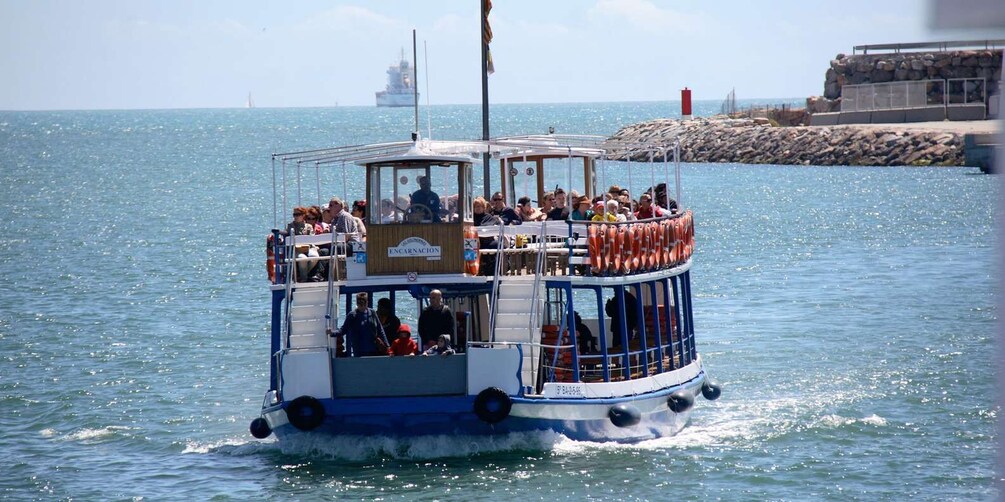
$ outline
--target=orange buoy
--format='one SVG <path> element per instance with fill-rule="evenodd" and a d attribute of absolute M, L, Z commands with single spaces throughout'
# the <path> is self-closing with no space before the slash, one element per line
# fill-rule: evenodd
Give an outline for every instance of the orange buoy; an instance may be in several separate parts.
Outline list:
<path fill-rule="evenodd" d="M 664 267 L 668 266 L 670 263 L 670 245 L 672 238 L 670 222 L 669 220 L 661 220 L 662 242 L 662 246 L 663 258 L 662 263 Z"/>
<path fill-rule="evenodd" d="M 650 241 L 650 250 L 648 258 L 648 265 L 651 270 L 656 270 L 658 267 L 658 257 L 661 253 L 658 229 L 658 224 L 654 222 L 651 222 L 647 224 Z"/>
<path fill-rule="evenodd" d="M 630 227 L 622 224 L 619 228 L 619 240 L 621 248 L 621 267 L 619 271 L 621 273 L 628 273 L 633 269 L 632 256 L 632 235 Z"/>
<path fill-rule="evenodd" d="M 267 275 L 270 282 L 275 284 L 275 260 L 273 246 L 273 235 L 271 234 L 266 237 L 266 252 L 267 258 L 266 263 Z"/>
<path fill-rule="evenodd" d="M 602 262 L 603 246 L 602 241 L 598 233 L 598 225 L 589 224 L 588 227 L 588 246 L 591 269 L 593 274 L 598 274 L 602 267 Z"/>
<path fill-rule="evenodd" d="M 640 246 L 640 251 L 638 256 L 639 264 L 638 271 L 644 271 L 648 270 L 650 243 L 647 226 L 643 223 L 638 230 Z"/>
<path fill-rule="evenodd" d="M 473 240 L 474 244 L 474 258 L 470 260 L 465 260 L 465 271 L 470 275 L 474 276 L 478 275 L 480 267 L 478 234 L 474 227 L 469 226 L 465 228 L 464 233 L 465 240 Z"/>
<path fill-rule="evenodd" d="M 660 225 L 655 222 L 651 224 L 652 243 L 653 242 L 651 251 L 650 266 L 655 270 L 660 268 L 662 264 L 662 257 L 663 251 L 661 231 Z"/>
<path fill-rule="evenodd" d="M 689 209 L 686 213 L 686 235 L 685 240 L 687 245 L 692 245 L 693 243 L 694 228 L 693 221 L 693 214 Z"/>
<path fill-rule="evenodd" d="M 625 242 L 622 228 L 616 225 L 611 225 L 609 231 L 613 244 L 612 261 L 609 266 L 610 271 L 615 274 L 620 273 L 623 262 L 623 257 Z"/>
<path fill-rule="evenodd" d="M 618 245 L 616 225 L 606 226 L 605 234 L 606 258 L 606 270 L 616 272 L 620 265 L 620 248 Z"/>
<path fill-rule="evenodd" d="M 656 269 L 662 268 L 663 260 L 663 228 L 658 221 L 651 224 L 652 226 L 655 240 L 654 261 L 655 261 L 654 265 Z"/>
<path fill-rule="evenodd" d="M 655 258 L 656 262 L 656 269 L 662 268 L 665 263 L 664 256 L 664 248 L 665 250 L 664 241 L 664 227 L 661 220 L 660 222 L 654 222 L 654 230 L 656 242 Z"/>

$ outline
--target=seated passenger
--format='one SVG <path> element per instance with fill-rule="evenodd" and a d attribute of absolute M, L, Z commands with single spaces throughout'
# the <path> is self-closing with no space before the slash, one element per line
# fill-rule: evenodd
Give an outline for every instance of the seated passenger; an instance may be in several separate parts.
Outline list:
<path fill-rule="evenodd" d="M 450 341 L 450 336 L 447 334 L 441 334 L 437 339 L 436 344 L 424 351 L 422 355 L 427 356 L 436 355 L 447 356 L 455 353 L 455 351 L 452 347 Z"/>
<path fill-rule="evenodd" d="M 567 205 L 567 199 L 566 192 L 561 188 L 557 188 L 554 193 L 555 197 L 554 206 L 552 210 L 547 213 L 547 220 L 563 221 L 568 219 L 571 212 L 571 210 Z"/>
<path fill-rule="evenodd" d="M 499 225 L 500 219 L 490 213 L 486 212 L 487 202 L 483 197 L 479 196 L 472 201 L 473 223 L 476 226 L 492 226 Z M 480 253 L 480 264 L 478 274 L 484 276 L 494 275 L 495 267 L 496 263 L 495 254 L 487 253 Z M 497 238 L 493 237 L 479 237 L 479 249 L 496 249 L 499 242 Z"/>
<path fill-rule="evenodd" d="M 554 208 L 555 198 L 554 192 L 546 192 L 543 197 L 542 204 L 540 212 L 544 214 L 546 218 L 552 212 Z"/>
<path fill-rule="evenodd" d="M 298 206 L 293 209 L 293 220 L 286 226 L 286 235 L 314 235 L 314 223 L 307 221 L 307 216 L 309 212 L 308 208 Z M 298 282 L 306 282 L 312 280 L 311 277 L 317 264 L 317 260 L 296 260 L 296 273 L 295 280 Z M 319 252 L 317 246 L 297 245 L 295 251 L 295 258 L 319 257 Z"/>
<path fill-rule="evenodd" d="M 389 199 L 382 199 L 380 207 L 381 212 L 380 215 L 380 223 L 385 224 L 398 221 L 393 202 Z"/>
<path fill-rule="evenodd" d="M 606 215 L 609 219 L 613 216 L 613 221 L 622 222 L 627 221 L 626 217 L 621 211 L 621 206 L 618 200 L 614 199 L 607 201 L 606 208 Z"/>
<path fill-rule="evenodd" d="M 440 222 L 440 196 L 430 189 L 431 183 L 428 177 L 419 175 L 418 180 L 420 188 L 411 195 L 410 205 L 410 214 L 418 214 L 420 219 L 424 220 L 428 219 L 435 223 Z"/>
<path fill-rule="evenodd" d="M 594 207 L 594 214 L 591 219 L 591 221 L 598 222 L 613 222 L 617 221 L 617 217 L 613 214 L 607 213 L 606 207 L 607 207 L 603 201 L 597 201 Z M 614 202 L 615 206 L 617 205 L 617 202 Z"/>
<path fill-rule="evenodd" d="M 361 242 L 366 240 L 366 228 L 364 222 L 366 218 L 366 210 L 367 204 L 366 200 L 356 200 L 353 204 L 351 214 L 355 221 L 359 232 L 361 236 L 360 238 Z"/>
<path fill-rule="evenodd" d="M 531 221 L 541 221 L 545 219 L 547 215 L 533 206 L 531 203 L 530 197 L 524 196 L 518 200 L 518 213 L 522 221 L 526 222 Z"/>
<path fill-rule="evenodd" d="M 663 212 L 661 208 L 652 204 L 652 199 L 649 193 L 644 193 L 640 196 L 638 209 L 635 214 L 636 218 L 640 220 L 661 217 L 663 216 Z"/>
<path fill-rule="evenodd" d="M 593 213 L 590 209 L 591 205 L 590 197 L 583 195 L 577 200 L 575 208 L 570 214 L 570 219 L 576 221 L 588 221 L 593 217 Z"/>
<path fill-rule="evenodd" d="M 444 221 L 451 222 L 455 222 L 459 221 L 458 208 L 458 202 L 459 196 L 455 194 L 445 197 L 442 204 L 445 209 L 442 212 L 441 216 Z"/>
<path fill-rule="evenodd" d="M 329 203 L 329 209 L 333 218 L 332 225 L 334 232 L 341 233 L 359 233 L 359 229 L 356 223 L 356 219 L 349 213 L 344 210 L 345 204 L 339 197 L 333 197 Z"/>
<path fill-rule="evenodd" d="M 678 208 L 678 205 L 675 199 L 669 197 L 666 183 L 661 183 L 656 186 L 655 193 L 655 204 L 661 208 L 672 213 L 677 212 Z"/>
<path fill-rule="evenodd" d="M 305 217 L 305 222 L 314 226 L 314 235 L 331 232 L 329 224 L 324 221 L 323 214 L 320 206 L 314 205 L 306 208 L 307 213 Z"/>
<path fill-rule="evenodd" d="M 401 324 L 397 332 L 397 338 L 393 341 L 389 350 L 389 356 L 412 356 L 418 354 L 418 346 L 415 341 L 411 338 L 411 330 L 409 325 L 405 324 Z"/>
<path fill-rule="evenodd" d="M 620 205 L 619 210 L 619 221 L 631 221 L 636 219 L 633 209 L 633 201 L 626 196 L 621 196 L 617 199 Z"/>
<path fill-rule="evenodd" d="M 511 208 L 506 206 L 502 192 L 496 192 L 491 196 L 492 214 L 499 217 L 503 224 L 508 225 L 518 225 L 522 223 L 522 220 L 518 214 Z"/>
<path fill-rule="evenodd" d="M 286 235 L 313 235 L 314 231 L 314 227 L 313 223 L 309 225 L 306 222 L 307 212 L 307 208 L 298 206 L 293 209 L 293 220 L 286 227 Z"/>

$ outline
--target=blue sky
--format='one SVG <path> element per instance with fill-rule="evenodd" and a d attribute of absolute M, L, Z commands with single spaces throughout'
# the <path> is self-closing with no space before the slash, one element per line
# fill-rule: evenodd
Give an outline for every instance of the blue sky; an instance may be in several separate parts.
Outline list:
<path fill-rule="evenodd" d="M 243 107 L 249 92 L 259 107 L 374 105 L 374 92 L 384 87 L 385 71 L 404 47 L 410 58 L 411 29 L 418 29 L 421 92 L 426 93 L 428 68 L 429 101 L 433 104 L 480 103 L 478 0 L 430 1 L 355 0 L 271 2 L 262 1 L 42 0 L 34 1 L 0 0 L 0 110 Z M 739 98 L 789 98 L 821 94 L 829 59 L 859 44 L 981 38 L 982 33 L 934 32 L 928 28 L 928 2 L 902 0 L 823 2 L 810 1 L 496 0 L 490 18 L 495 36 L 492 47 L 497 72 L 489 78 L 492 103 L 522 103 L 675 100 L 683 86 L 693 89 L 695 99 L 721 99 L 734 87 Z"/>

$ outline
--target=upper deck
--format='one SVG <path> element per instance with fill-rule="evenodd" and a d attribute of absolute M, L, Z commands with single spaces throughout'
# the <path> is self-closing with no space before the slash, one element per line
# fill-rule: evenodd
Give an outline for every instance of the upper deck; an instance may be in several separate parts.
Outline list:
<path fill-rule="evenodd" d="M 558 180 L 592 201 L 598 193 L 598 164 L 648 151 L 654 163 L 637 163 L 655 182 L 676 187 L 679 200 L 679 167 L 675 164 L 670 175 L 669 151 L 650 149 L 648 145 L 619 143 L 595 136 L 546 135 L 499 138 L 487 142 L 421 141 L 345 147 L 274 155 L 285 172 L 290 162 L 299 170 L 304 167 L 341 166 L 344 171 L 362 166 L 370 210 L 365 219 L 367 235 L 324 234 L 311 236 L 289 236 L 286 246 L 321 246 L 332 250 L 332 280 L 377 283 L 423 282 L 428 278 L 436 281 L 487 282 L 495 276 L 543 275 L 585 283 L 644 274 L 675 275 L 687 269 L 693 242 L 693 224 L 689 211 L 667 211 L 654 218 L 619 221 L 558 220 L 527 221 L 506 225 L 487 224 L 480 213 L 475 215 L 474 166 L 486 158 L 498 165 L 498 193 L 511 208 L 520 192 L 539 201 L 544 200 L 546 183 Z M 315 257 L 303 256 L 295 260 L 317 262 Z M 284 276 L 277 262 L 277 283 Z M 297 283 L 308 279 L 294 276 Z"/>

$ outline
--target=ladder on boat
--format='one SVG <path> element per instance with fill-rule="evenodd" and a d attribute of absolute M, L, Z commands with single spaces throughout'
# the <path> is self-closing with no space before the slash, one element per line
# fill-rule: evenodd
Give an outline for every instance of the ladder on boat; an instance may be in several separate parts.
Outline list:
<path fill-rule="evenodd" d="M 496 342 L 506 342 L 522 344 L 521 378 L 526 390 L 535 388 L 540 367 L 541 343 L 544 304 L 543 269 L 546 258 L 543 245 L 538 253 L 536 270 L 532 281 L 523 276 L 502 276 L 501 259 L 497 260 L 497 266 L 494 287 L 495 291 L 492 314 L 492 340 Z M 542 233 L 539 237 L 539 242 L 543 242 L 543 226 Z"/>
<path fill-rule="evenodd" d="M 543 310 L 543 302 L 539 294 L 535 296 L 533 282 L 524 280 L 518 281 L 511 278 L 500 278 L 495 304 L 497 309 L 492 313 L 496 321 L 492 340 L 499 342 L 521 343 L 523 348 L 522 359 L 522 381 L 526 384 L 536 382 L 537 367 L 540 354 L 541 325 L 539 313 Z"/>
<path fill-rule="evenodd" d="M 301 287 L 292 289 L 288 312 L 288 348 L 328 347 L 328 338 L 327 334 L 329 309 L 328 304 L 330 297 L 328 293 L 328 287 Z M 337 290 L 333 296 L 337 299 Z"/>

